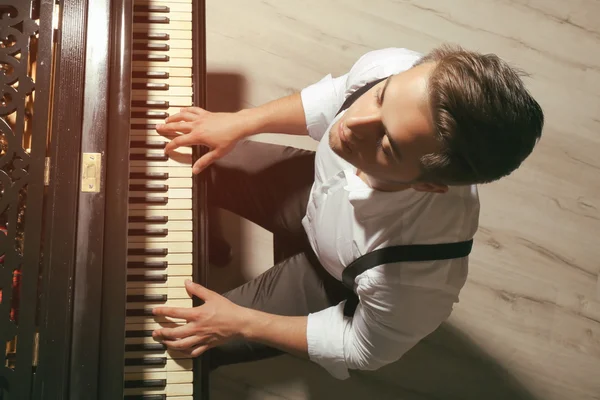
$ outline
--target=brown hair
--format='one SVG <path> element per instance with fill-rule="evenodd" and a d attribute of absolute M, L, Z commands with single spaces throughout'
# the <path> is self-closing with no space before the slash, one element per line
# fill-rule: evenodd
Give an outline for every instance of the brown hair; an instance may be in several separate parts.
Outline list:
<path fill-rule="evenodd" d="M 541 136 L 544 120 L 542 109 L 527 91 L 521 79 L 524 73 L 510 66 L 494 54 L 481 54 L 445 45 L 434 50 L 418 61 L 416 65 L 428 62 L 436 62 L 428 82 L 429 99 L 437 138 L 442 144 L 441 151 L 421 157 L 422 176 L 418 180 L 452 185 L 487 183 L 508 175 L 518 168 L 530 153 Z"/>

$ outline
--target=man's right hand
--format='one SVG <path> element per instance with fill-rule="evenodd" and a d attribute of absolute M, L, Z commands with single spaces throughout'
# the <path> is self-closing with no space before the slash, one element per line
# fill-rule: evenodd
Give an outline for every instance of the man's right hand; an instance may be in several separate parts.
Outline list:
<path fill-rule="evenodd" d="M 202 145 L 208 147 L 209 151 L 196 161 L 192 170 L 194 174 L 198 174 L 211 164 L 231 151 L 239 140 L 250 135 L 247 122 L 239 113 L 213 113 L 197 107 L 183 108 L 179 113 L 166 118 L 164 125 L 157 125 L 156 129 L 158 133 L 172 135 L 177 133 L 181 134 L 170 141 L 165 148 L 165 155 L 182 146 Z"/>

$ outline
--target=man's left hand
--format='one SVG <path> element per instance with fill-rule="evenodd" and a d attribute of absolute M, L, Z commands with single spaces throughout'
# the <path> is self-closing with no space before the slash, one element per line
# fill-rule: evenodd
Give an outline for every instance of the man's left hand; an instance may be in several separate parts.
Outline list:
<path fill-rule="evenodd" d="M 170 349 L 184 352 L 196 357 L 213 347 L 221 345 L 231 340 L 242 337 L 242 331 L 247 323 L 246 317 L 248 309 L 237 305 L 219 294 L 191 281 L 186 281 L 186 289 L 190 297 L 195 296 L 204 301 L 203 305 L 191 308 L 158 307 L 153 310 L 153 315 L 182 319 L 186 320 L 187 324 L 172 328 L 163 328 L 153 331 L 153 338 L 163 343 Z"/>

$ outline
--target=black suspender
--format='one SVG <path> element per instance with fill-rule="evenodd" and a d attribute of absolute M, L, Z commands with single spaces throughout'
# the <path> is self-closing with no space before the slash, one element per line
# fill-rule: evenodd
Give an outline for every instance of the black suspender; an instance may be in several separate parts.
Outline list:
<path fill-rule="evenodd" d="M 444 244 L 420 245 L 405 245 L 393 246 L 376 250 L 360 257 L 354 261 L 344 269 L 342 276 L 342 281 L 345 286 L 354 292 L 354 283 L 356 277 L 369 269 L 385 264 L 398 262 L 423 261 L 429 261 L 451 259 L 466 257 L 470 254 L 472 248 L 473 240 L 468 241 Z M 354 313 L 359 301 L 358 297 L 355 294 L 347 300 L 344 310 L 344 315 L 351 317 Z"/>
<path fill-rule="evenodd" d="M 384 264 L 400 262 L 430 261 L 461 258 L 469 255 L 473 244 L 473 240 L 468 241 L 444 244 L 394 246 L 376 250 L 361 256 L 344 269 L 342 276 L 342 281 L 344 285 L 354 293 L 354 282 L 356 277 L 367 270 Z M 358 89 L 348 97 L 336 115 L 350 107 L 357 99 L 374 86 L 388 77 L 371 82 Z M 359 302 L 358 298 L 355 294 L 346 301 L 344 312 L 345 316 L 352 317 Z"/>

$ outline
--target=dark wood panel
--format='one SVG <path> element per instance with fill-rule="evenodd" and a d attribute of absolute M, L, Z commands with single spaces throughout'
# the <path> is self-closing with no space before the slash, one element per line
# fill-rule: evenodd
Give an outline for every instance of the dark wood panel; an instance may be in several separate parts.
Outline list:
<path fill-rule="evenodd" d="M 110 78 L 109 97 L 109 132 L 107 140 L 107 166 L 106 187 L 110 188 L 106 194 L 106 203 L 104 239 L 104 271 L 102 279 L 102 314 L 98 392 L 98 399 L 111 400 L 122 398 L 123 394 L 124 375 L 126 284 L 127 232 L 129 176 L 129 132 L 131 96 L 130 92 L 131 78 L 131 47 L 133 12 L 133 0 L 115 0 L 112 5 Z"/>
<path fill-rule="evenodd" d="M 208 286 L 208 213 L 207 198 L 208 194 L 207 185 L 208 168 L 200 174 L 193 182 L 193 202 L 194 262 L 194 281 L 204 286 Z M 193 3 L 193 50 L 194 62 L 193 67 L 194 105 L 199 107 L 206 108 L 206 13 L 205 0 L 198 0 Z M 194 360 L 194 400 L 208 400 L 210 392 L 209 383 L 209 376 L 208 355 L 203 355 Z M 206 153 L 206 148 L 197 146 L 193 151 L 193 161 L 197 160 L 200 156 Z M 198 299 L 194 297 L 194 306 L 200 305 Z"/>
<path fill-rule="evenodd" d="M 47 195 L 47 223 L 45 231 L 44 258 L 43 299 L 39 374 L 42 382 L 36 382 L 35 398 L 66 398 L 68 390 L 68 380 L 70 359 L 71 327 L 73 300 L 73 281 L 75 262 L 75 252 L 80 165 L 80 156 L 82 131 L 85 61 L 85 41 L 87 0 L 63 0 L 62 5 L 62 25 L 57 38 L 58 45 L 56 54 L 55 87 L 52 132 L 50 147 L 51 166 L 50 173 L 50 184 Z"/>
<path fill-rule="evenodd" d="M 79 196 L 76 252 L 75 283 L 73 300 L 73 332 L 71 346 L 71 365 L 69 398 L 95 400 L 97 393 L 101 308 L 105 206 L 105 194 L 107 187 L 105 183 L 107 118 L 108 97 L 110 25 L 110 0 L 89 0 L 87 10 L 85 91 L 84 96 L 81 153 L 97 153 L 92 158 L 101 160 L 100 169 L 95 172 L 101 177 L 99 188 L 95 187 L 93 192 L 86 192 L 92 188 L 82 186 Z"/>

